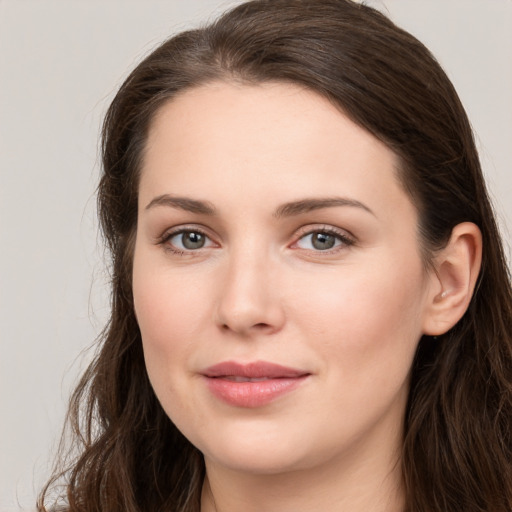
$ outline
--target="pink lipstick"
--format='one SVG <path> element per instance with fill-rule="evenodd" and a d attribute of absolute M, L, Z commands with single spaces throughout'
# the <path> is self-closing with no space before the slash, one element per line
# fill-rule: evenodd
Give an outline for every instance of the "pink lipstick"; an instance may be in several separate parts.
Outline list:
<path fill-rule="evenodd" d="M 208 368 L 202 372 L 211 393 L 221 400 L 233 406 L 249 408 L 256 408 L 267 404 L 279 397 L 297 388 L 310 374 L 304 371 L 263 361 L 259 361 L 245 364 L 227 361 Z"/>

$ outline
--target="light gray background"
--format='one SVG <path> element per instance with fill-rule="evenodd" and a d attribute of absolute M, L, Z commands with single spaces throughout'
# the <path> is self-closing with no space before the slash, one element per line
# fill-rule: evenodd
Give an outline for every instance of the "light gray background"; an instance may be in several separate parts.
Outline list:
<path fill-rule="evenodd" d="M 97 143 L 100 120 L 114 92 L 130 69 L 165 36 L 197 24 L 238 1 L 200 0 L 0 0 L 0 415 L 0 511 L 33 510 L 34 497 L 49 470 L 49 462 L 61 428 L 67 395 L 91 355 L 88 350 L 107 317 L 106 280 L 102 265 L 102 250 L 96 234 L 94 190 L 98 173 Z M 476 132 L 484 168 L 496 204 L 507 244 L 512 223 L 512 0 L 378 0 L 366 2 L 387 11 L 391 18 L 421 39 L 436 54 L 460 93 Z"/>

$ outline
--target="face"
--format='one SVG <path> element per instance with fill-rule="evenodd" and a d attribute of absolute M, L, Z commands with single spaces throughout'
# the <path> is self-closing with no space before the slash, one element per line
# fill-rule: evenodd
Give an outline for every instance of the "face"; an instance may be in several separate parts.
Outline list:
<path fill-rule="evenodd" d="M 387 147 L 347 118 L 321 96 L 296 86 L 285 84 L 244 85 L 214 83 L 184 92 L 161 108 L 152 125 L 142 168 L 139 195 L 139 216 L 134 256 L 133 281 L 135 308 L 142 335 L 146 365 L 152 385 L 166 413 L 189 440 L 203 452 L 208 463 L 240 471 L 275 473 L 345 462 L 364 455 L 372 457 L 399 445 L 411 363 L 426 319 L 431 276 L 424 271 L 417 234 L 417 212 L 397 179 L 397 158 Z"/>

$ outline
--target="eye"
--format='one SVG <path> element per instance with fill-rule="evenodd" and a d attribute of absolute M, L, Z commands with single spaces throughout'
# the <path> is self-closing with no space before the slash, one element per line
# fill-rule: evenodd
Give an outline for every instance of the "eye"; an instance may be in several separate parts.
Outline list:
<path fill-rule="evenodd" d="M 161 242 L 169 246 L 173 250 L 177 252 L 192 251 L 198 250 L 204 248 L 210 247 L 214 245 L 208 236 L 200 231 L 191 229 L 189 230 L 181 230 L 177 232 L 169 233 Z"/>
<path fill-rule="evenodd" d="M 342 234 L 329 229 L 325 229 L 323 230 L 318 230 L 312 231 L 302 236 L 295 244 L 298 248 L 303 249 L 317 251 L 328 251 L 343 246 L 348 246 L 354 244 L 353 240 Z"/>

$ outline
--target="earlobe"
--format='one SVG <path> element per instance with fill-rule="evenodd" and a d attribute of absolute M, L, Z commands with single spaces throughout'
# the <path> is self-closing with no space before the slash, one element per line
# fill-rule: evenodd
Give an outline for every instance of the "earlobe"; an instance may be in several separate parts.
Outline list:
<path fill-rule="evenodd" d="M 434 283 L 424 319 L 424 334 L 434 336 L 443 334 L 453 327 L 465 313 L 471 300 L 480 270 L 482 249 L 482 238 L 480 230 L 474 223 L 464 222 L 454 227 L 449 241 L 446 247 L 439 252 L 434 259 L 435 272 L 432 276 Z"/>

